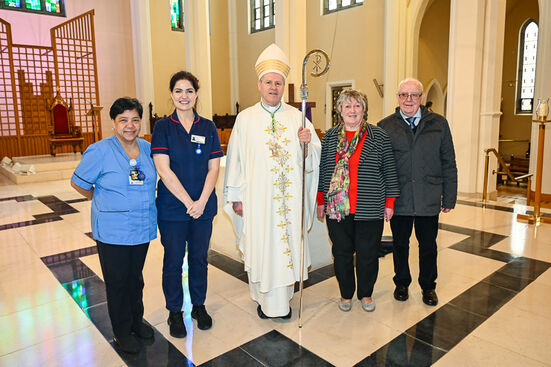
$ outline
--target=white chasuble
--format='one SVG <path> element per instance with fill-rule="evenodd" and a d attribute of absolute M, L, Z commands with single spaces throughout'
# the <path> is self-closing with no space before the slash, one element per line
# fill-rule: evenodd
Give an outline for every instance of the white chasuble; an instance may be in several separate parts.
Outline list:
<path fill-rule="evenodd" d="M 281 307 L 272 307 L 262 304 L 262 298 L 255 297 L 253 293 L 271 295 L 267 294 L 281 287 L 294 286 L 295 282 L 300 280 L 301 207 L 302 201 L 302 150 L 297 136 L 298 130 L 302 125 L 302 113 L 295 108 L 283 102 L 273 115 L 259 103 L 238 114 L 230 139 L 227 154 L 224 193 L 224 210 L 230 215 L 236 232 L 238 245 L 241 251 L 251 287 L 251 294 L 261 305 L 267 316 L 282 316 L 282 314 L 271 315 L 271 310 L 288 309 L 289 300 L 293 295 L 281 297 Z M 311 229 L 315 214 L 321 144 L 310 121 L 306 121 L 306 126 L 311 132 L 311 141 L 308 145 L 305 174 L 305 220 L 307 231 Z M 305 234 L 305 256 L 304 279 L 307 279 L 310 260 L 306 232 Z M 243 202 L 243 217 L 236 215 L 232 208 L 232 202 Z M 276 294 L 289 294 L 288 291 L 278 290 Z"/>

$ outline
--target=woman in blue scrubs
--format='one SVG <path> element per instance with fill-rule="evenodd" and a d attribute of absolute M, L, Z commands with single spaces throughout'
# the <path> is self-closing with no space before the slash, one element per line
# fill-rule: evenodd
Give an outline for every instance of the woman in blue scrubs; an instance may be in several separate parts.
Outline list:
<path fill-rule="evenodd" d="M 194 108 L 197 102 L 199 85 L 196 76 L 186 71 L 180 71 L 171 77 L 169 88 L 175 109 L 171 115 L 156 122 L 152 138 L 151 152 L 160 178 L 157 196 L 158 224 L 164 251 L 162 284 L 169 316 L 170 333 L 173 337 L 184 338 L 187 334 L 183 320 L 183 302 L 182 267 L 187 245 L 188 259 L 188 276 L 190 297 L 193 305 L 191 317 L 197 320 L 198 329 L 205 330 L 211 328 L 212 320 L 204 305 L 207 287 L 207 257 L 212 228 L 212 221 L 217 212 L 217 201 L 214 189 L 218 174 L 222 152 L 217 131 L 213 122 L 198 115 Z"/>
<path fill-rule="evenodd" d="M 131 98 L 118 98 L 111 107 L 110 116 L 113 121 L 113 135 L 89 146 L 85 152 L 71 179 L 71 186 L 87 198 L 92 200 L 91 213 L 92 236 L 96 240 L 101 267 L 106 288 L 108 310 L 115 338 L 114 342 L 123 352 L 136 353 L 140 350 L 141 344 L 136 338 L 151 339 L 154 334 L 153 329 L 143 322 L 144 305 L 142 300 L 144 283 L 142 272 L 150 241 L 156 238 L 156 216 L 155 197 L 156 171 L 150 155 L 150 143 L 137 137 L 140 131 L 143 108 L 138 100 Z"/>

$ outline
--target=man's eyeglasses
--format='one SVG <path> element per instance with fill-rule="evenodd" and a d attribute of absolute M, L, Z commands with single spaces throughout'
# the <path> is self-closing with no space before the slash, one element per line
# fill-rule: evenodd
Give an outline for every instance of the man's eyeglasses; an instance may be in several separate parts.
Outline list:
<path fill-rule="evenodd" d="M 407 100 L 410 96 L 412 100 L 418 100 L 422 95 L 422 93 L 398 93 L 398 97 L 402 100 Z"/>

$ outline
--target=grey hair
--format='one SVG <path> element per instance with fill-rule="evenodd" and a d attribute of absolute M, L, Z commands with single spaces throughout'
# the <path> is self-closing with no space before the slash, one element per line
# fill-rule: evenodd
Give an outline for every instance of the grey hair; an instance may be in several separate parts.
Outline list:
<path fill-rule="evenodd" d="M 423 85 L 418 79 L 412 78 L 406 78 L 399 83 L 398 88 L 398 93 L 400 93 L 402 88 L 403 84 L 410 82 L 417 84 L 419 92 L 422 94 L 424 93 L 424 89 Z"/>

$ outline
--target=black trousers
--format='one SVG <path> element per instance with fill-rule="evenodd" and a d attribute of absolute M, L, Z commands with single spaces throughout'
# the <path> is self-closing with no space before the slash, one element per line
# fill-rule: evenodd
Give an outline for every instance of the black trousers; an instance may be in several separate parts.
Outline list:
<path fill-rule="evenodd" d="M 435 289 L 436 285 L 437 271 L 437 245 L 436 240 L 438 232 L 438 220 L 439 216 L 404 216 L 394 215 L 390 221 L 393 237 L 393 255 L 395 275 L 393 279 L 396 286 L 409 286 L 412 280 L 409 265 L 409 241 L 414 225 L 416 237 L 419 243 L 419 269 L 420 269 L 418 281 L 423 290 L 428 290 Z"/>
<path fill-rule="evenodd" d="M 112 245 L 96 241 L 98 249 L 98 253 L 106 288 L 108 312 L 110 317 L 113 330 L 115 337 L 121 337 L 130 334 L 133 326 L 137 326 L 142 322 L 144 310 L 143 301 L 143 292 L 144 282 L 142 272 L 149 245 L 149 243 L 131 246 L 129 245 Z"/>
<path fill-rule="evenodd" d="M 376 279 L 377 279 L 379 266 L 378 257 L 378 248 L 380 243 L 384 225 L 383 220 L 359 221 L 354 221 L 354 215 L 352 214 L 347 216 L 339 222 L 335 220 L 327 218 L 327 223 L 329 235 L 333 245 L 332 252 L 334 259 L 334 269 L 339 286 L 342 299 L 351 299 L 354 294 L 356 286 L 354 271 L 354 253 L 356 253 L 356 275 L 358 287 L 357 292 L 358 299 L 365 297 L 371 297 Z"/>

